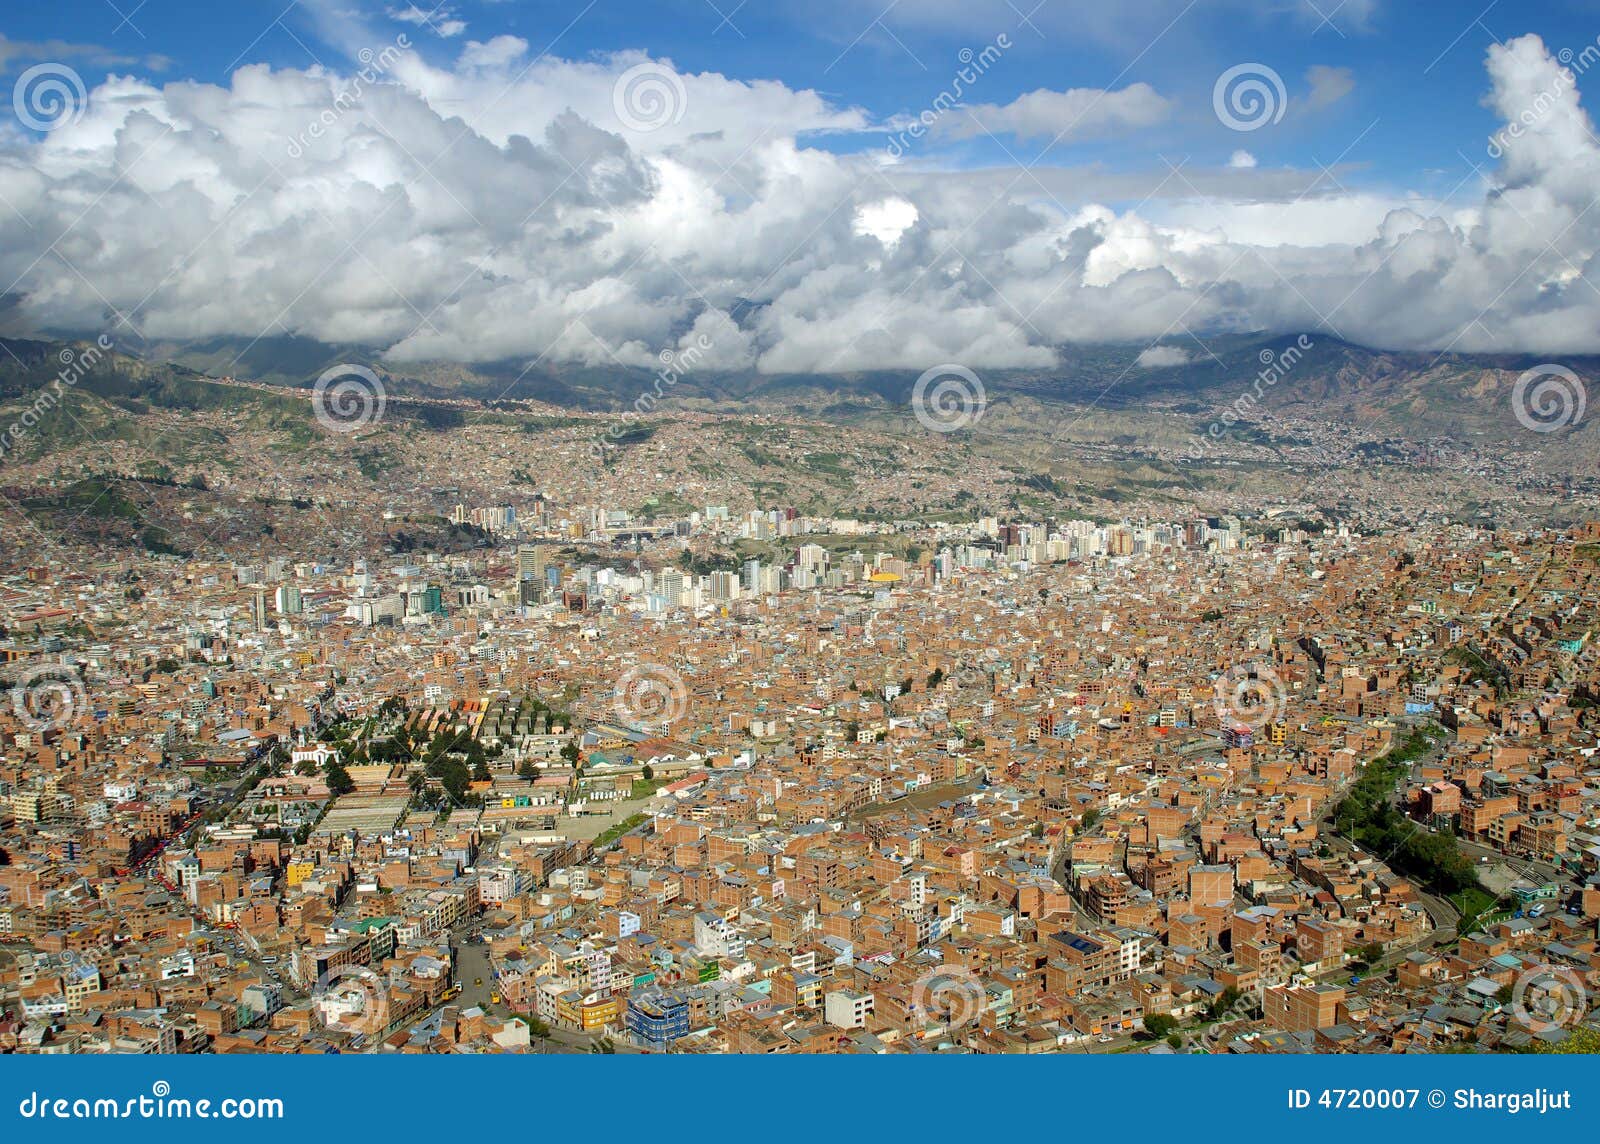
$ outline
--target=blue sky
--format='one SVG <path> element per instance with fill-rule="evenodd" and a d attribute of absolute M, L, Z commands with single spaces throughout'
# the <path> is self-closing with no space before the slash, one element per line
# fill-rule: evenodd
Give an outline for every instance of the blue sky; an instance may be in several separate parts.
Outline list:
<path fill-rule="evenodd" d="M 639 366 L 704 335 L 717 345 L 717 367 L 778 372 L 916 368 L 943 361 L 1007 368 L 1048 367 L 1064 343 L 1100 340 L 1188 344 L 1209 331 L 1313 331 L 1390 348 L 1600 352 L 1600 144 L 1580 90 L 1600 82 L 1600 0 L 1409 2 L 1378 0 L 588 0 L 564 4 L 487 0 L 60 0 L 0 16 L 0 72 L 16 115 L 0 118 L 0 289 L 38 329 L 88 329 L 107 322 L 155 339 L 294 334 L 374 346 L 397 359 L 534 359 Z M 1519 137 L 1490 148 L 1490 136 L 1515 121 Z M 981 75 L 962 64 L 989 48 Z"/>

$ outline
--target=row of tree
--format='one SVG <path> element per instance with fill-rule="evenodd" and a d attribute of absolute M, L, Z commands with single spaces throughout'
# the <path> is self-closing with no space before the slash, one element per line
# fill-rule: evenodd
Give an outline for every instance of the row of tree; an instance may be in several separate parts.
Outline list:
<path fill-rule="evenodd" d="M 1336 832 L 1384 859 L 1397 870 L 1421 880 L 1433 891 L 1448 894 L 1479 887 L 1475 865 L 1460 851 L 1455 836 L 1447 831 L 1430 831 L 1400 812 L 1393 801 L 1397 785 L 1409 775 L 1412 761 L 1426 752 L 1431 742 L 1423 731 L 1413 731 L 1404 744 L 1368 765 L 1334 812 Z"/>

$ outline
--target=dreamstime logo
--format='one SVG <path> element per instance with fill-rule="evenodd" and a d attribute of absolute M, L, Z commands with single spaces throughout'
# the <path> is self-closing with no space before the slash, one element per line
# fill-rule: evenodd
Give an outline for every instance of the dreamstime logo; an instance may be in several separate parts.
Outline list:
<path fill-rule="evenodd" d="M 46 132 L 77 123 L 85 113 L 88 97 L 84 82 L 75 70 L 61 63 L 48 62 L 35 65 L 22 73 L 13 88 L 12 100 L 14 112 L 21 123 L 31 130 Z"/>
<path fill-rule="evenodd" d="M 912 391 L 911 402 L 916 419 L 924 428 L 937 433 L 949 433 L 973 426 L 986 412 L 986 393 L 982 382 L 973 371 L 959 364 L 947 363 L 928 369 L 916 381 Z"/>
<path fill-rule="evenodd" d="M 911 999 L 912 1013 L 921 1020 L 941 1022 L 949 1031 L 961 1028 L 978 1021 L 987 1006 L 987 994 L 977 976 L 968 969 L 958 966 L 938 966 L 925 971 L 913 984 Z"/>
<path fill-rule="evenodd" d="M 1255 730 L 1281 719 L 1287 704 L 1287 692 L 1282 680 L 1272 668 L 1258 663 L 1245 663 L 1230 668 L 1215 684 L 1213 702 L 1218 719 L 1225 726 L 1243 725 Z"/>
<path fill-rule="evenodd" d="M 1535 432 L 1549 433 L 1582 421 L 1586 405 L 1586 388 L 1583 382 L 1571 369 L 1555 364 L 1542 364 L 1525 371 L 1514 385 L 1511 398 L 1513 413 L 1520 426 Z"/>
<path fill-rule="evenodd" d="M 13 686 L 13 708 L 18 719 L 33 730 L 41 732 L 66 726 L 88 706 L 83 686 L 75 670 L 64 665 L 40 665 L 25 672 Z"/>
<path fill-rule="evenodd" d="M 1578 974 L 1569 968 L 1544 964 L 1523 972 L 1513 984 L 1512 1007 L 1516 1020 L 1536 1035 L 1577 1024 L 1587 1012 L 1587 992 Z"/>
<path fill-rule="evenodd" d="M 368 967 L 357 965 L 346 965 L 323 974 L 314 984 L 311 995 L 311 1006 L 321 1024 L 330 1031 L 376 1038 L 382 1036 L 388 1028 L 390 1007 L 387 984 L 380 975 Z"/>
<path fill-rule="evenodd" d="M 372 370 L 359 365 L 339 364 L 324 372 L 313 385 L 312 398 L 316 420 L 327 430 L 342 433 L 355 432 L 381 419 L 385 408 L 386 396 L 383 384 Z"/>
<path fill-rule="evenodd" d="M 1281 75 L 1265 64 L 1251 62 L 1237 65 L 1222 73 L 1215 82 L 1213 93 L 1213 109 L 1219 120 L 1230 129 L 1241 132 L 1249 132 L 1281 121 L 1286 109 L 1287 95 Z"/>
<path fill-rule="evenodd" d="M 675 671 L 662 665 L 647 663 L 629 669 L 617 681 L 613 697 L 613 709 L 624 724 L 657 726 L 676 722 L 687 713 L 689 700 L 688 689 L 682 677 Z"/>
<path fill-rule="evenodd" d="M 619 121 L 626 127 L 636 132 L 647 133 L 681 122 L 686 108 L 687 94 L 683 81 L 674 70 L 654 62 L 646 62 L 631 68 L 618 77 L 613 88 L 613 109 Z"/>
<path fill-rule="evenodd" d="M 26 1119 L 104 1120 L 281 1119 L 285 1117 L 284 1100 L 276 1097 L 228 1097 L 218 1100 L 172 1096 L 172 1086 L 166 1080 L 156 1080 L 148 1093 L 120 1099 L 112 1096 L 81 1097 L 70 1099 L 31 1092 L 18 1103 L 18 1114 Z"/>

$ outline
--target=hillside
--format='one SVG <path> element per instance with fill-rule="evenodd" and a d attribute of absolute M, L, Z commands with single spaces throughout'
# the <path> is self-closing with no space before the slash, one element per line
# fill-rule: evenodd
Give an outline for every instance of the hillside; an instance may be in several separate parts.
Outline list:
<path fill-rule="evenodd" d="M 899 372 L 829 376 L 687 375 L 646 415 L 627 408 L 652 382 L 642 370 L 533 371 L 513 387 L 506 366 L 377 367 L 386 400 L 374 422 L 336 430 L 316 418 L 310 385 L 336 351 L 306 342 L 266 347 L 260 359 L 282 383 L 208 376 L 185 361 L 94 352 L 91 344 L 16 339 L 0 343 L 0 425 L 9 425 L 0 477 L 12 502 L 49 534 L 70 541 L 91 537 L 190 552 L 231 544 L 290 550 L 311 538 L 351 550 L 393 544 L 398 520 L 432 528 L 458 505 L 522 504 L 541 491 L 569 503 L 604 503 L 656 520 L 712 503 L 739 509 L 786 506 L 811 514 L 893 519 L 986 512 L 1062 516 L 1293 515 L 1383 525 L 1424 511 L 1478 521 L 1577 520 L 1600 503 L 1594 418 L 1545 433 L 1524 428 L 1510 403 L 1523 359 L 1381 353 L 1345 343 L 1238 337 L 1213 341 L 1210 355 L 1158 370 L 1139 366 L 1132 346 L 1074 347 L 1052 371 L 985 373 L 983 414 L 956 433 L 929 432 L 909 405 L 915 377 Z M 227 348 L 213 342 L 200 357 L 218 362 Z M 1258 385 L 1265 358 L 1283 368 Z"/>

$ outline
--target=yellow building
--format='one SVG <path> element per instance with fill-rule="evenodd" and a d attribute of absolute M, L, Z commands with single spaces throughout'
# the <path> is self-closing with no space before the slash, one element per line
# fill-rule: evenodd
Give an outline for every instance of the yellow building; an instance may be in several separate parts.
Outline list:
<path fill-rule="evenodd" d="M 558 1024 L 588 1032 L 596 1032 L 619 1022 L 622 1014 L 622 1001 L 620 996 L 607 993 L 594 992 L 586 994 L 572 988 L 561 993 L 556 999 L 556 1016 Z"/>
<path fill-rule="evenodd" d="M 585 998 L 582 1008 L 582 1027 L 585 1032 L 599 1031 L 620 1021 L 622 1014 L 622 999 L 616 994 L 590 994 Z"/>

